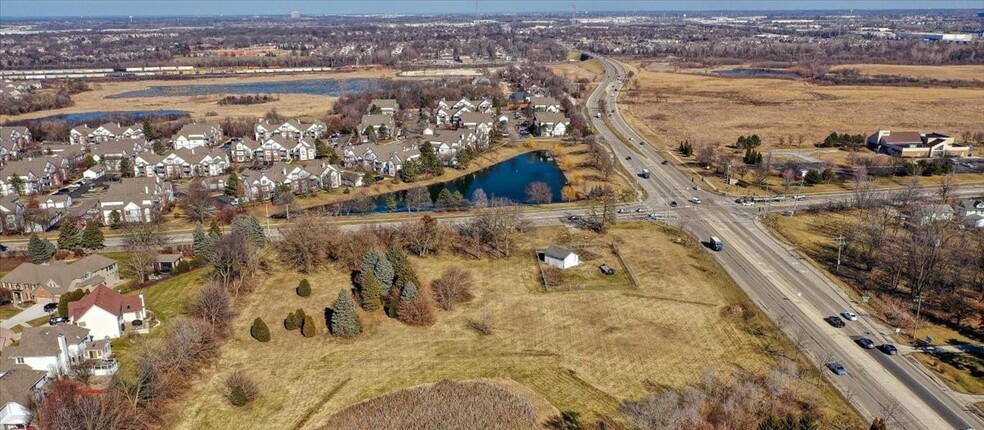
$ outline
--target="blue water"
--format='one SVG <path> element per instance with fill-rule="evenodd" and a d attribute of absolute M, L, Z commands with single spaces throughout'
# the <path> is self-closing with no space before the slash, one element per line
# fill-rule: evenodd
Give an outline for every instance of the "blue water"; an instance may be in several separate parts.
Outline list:
<path fill-rule="evenodd" d="M 795 79 L 799 79 L 800 75 L 795 72 L 771 69 L 742 69 L 741 68 L 718 71 L 713 72 L 722 76 L 735 77 L 758 78 L 774 78 Z"/>
<path fill-rule="evenodd" d="M 63 121 L 67 123 L 71 126 L 92 122 L 104 122 L 114 120 L 117 118 L 128 118 L 134 121 L 142 121 L 144 118 L 161 116 L 174 117 L 187 115 L 190 112 L 182 110 L 159 110 L 149 111 L 143 110 L 141 111 L 99 111 L 75 113 L 64 114 L 48 116 L 36 119 L 38 121 Z"/>
<path fill-rule="evenodd" d="M 141 90 L 131 91 L 110 96 L 107 98 L 168 97 L 173 96 L 194 96 L 212 94 L 303 94 L 337 96 L 352 92 L 360 92 L 378 80 L 374 79 L 311 79 L 276 82 L 252 82 L 242 83 L 162 86 L 154 86 Z"/>
<path fill-rule="evenodd" d="M 566 183 L 563 173 L 547 152 L 532 152 L 517 156 L 473 173 L 447 182 L 434 184 L 427 187 L 433 203 L 439 194 L 445 188 L 452 192 L 458 191 L 471 202 L 477 189 L 482 189 L 489 199 L 498 198 L 505 198 L 517 203 L 526 203 L 526 187 L 533 182 L 545 182 L 552 191 L 552 203 L 560 202 L 562 189 Z M 407 191 L 400 191 L 381 195 L 375 198 L 376 207 L 372 212 L 389 212 L 386 204 L 389 197 L 393 195 L 399 203 L 394 211 L 407 211 L 404 201 Z M 432 205 L 422 210 L 434 210 Z M 343 208 L 340 212 L 347 212 Z"/>

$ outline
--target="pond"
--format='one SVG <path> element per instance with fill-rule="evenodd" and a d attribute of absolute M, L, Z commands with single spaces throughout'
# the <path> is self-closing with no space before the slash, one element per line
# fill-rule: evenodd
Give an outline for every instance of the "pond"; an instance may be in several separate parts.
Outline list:
<path fill-rule="evenodd" d="M 189 111 L 179 110 L 138 110 L 136 111 L 100 111 L 73 113 L 55 115 L 43 117 L 31 120 L 40 122 L 51 121 L 64 121 L 70 126 L 75 126 L 84 123 L 89 123 L 93 122 L 100 123 L 110 122 L 131 123 L 139 122 L 146 118 L 159 117 L 165 117 L 174 118 L 188 115 Z"/>
<path fill-rule="evenodd" d="M 194 96 L 216 94 L 300 94 L 337 96 L 352 92 L 361 92 L 379 79 L 317 79 L 271 82 L 245 82 L 241 83 L 159 86 L 154 86 L 141 90 L 136 90 L 108 96 L 108 98 L 168 97 L 175 96 Z"/>
<path fill-rule="evenodd" d="M 739 68 L 735 69 L 716 71 L 713 73 L 723 76 L 732 77 L 755 78 L 772 78 L 795 79 L 799 79 L 800 75 L 798 73 L 790 71 L 773 69 L 752 69 Z"/>
<path fill-rule="evenodd" d="M 474 198 L 475 191 L 481 189 L 489 199 L 496 198 L 503 198 L 520 203 L 525 203 L 527 186 L 534 182 L 545 182 L 549 187 L 552 194 L 551 202 L 556 203 L 561 201 L 561 192 L 566 182 L 565 176 L 547 151 L 538 151 L 520 155 L 475 172 L 447 182 L 434 184 L 427 187 L 432 202 L 436 201 L 439 194 L 445 189 L 452 193 L 459 192 L 470 201 Z M 387 202 L 395 199 L 397 205 L 393 211 L 406 211 L 405 199 L 407 190 L 375 196 L 375 207 L 372 212 L 388 212 L 392 210 L 387 207 Z M 422 210 L 434 210 L 432 204 Z M 342 212 L 348 212 L 343 209 L 336 206 Z"/>

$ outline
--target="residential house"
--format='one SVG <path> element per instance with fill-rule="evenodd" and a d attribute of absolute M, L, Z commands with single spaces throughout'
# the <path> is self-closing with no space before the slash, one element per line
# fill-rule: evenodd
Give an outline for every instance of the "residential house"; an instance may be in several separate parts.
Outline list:
<path fill-rule="evenodd" d="M 47 264 L 39 265 L 31 263 L 23 263 L 0 279 L 0 288 L 7 290 L 12 293 L 14 303 L 18 304 L 29 301 L 40 303 L 51 303 L 59 301 L 61 294 L 78 289 L 90 289 L 100 284 L 115 285 L 120 282 L 117 262 L 101 255 L 94 254 L 82 258 L 74 262 L 55 261 Z"/>
<path fill-rule="evenodd" d="M 252 139 L 243 137 L 245 138 L 237 138 L 233 139 L 228 142 L 228 148 L 231 161 L 237 163 L 245 163 L 254 161 L 258 154 L 262 155 L 261 144 Z"/>
<path fill-rule="evenodd" d="M 83 145 L 88 143 L 89 136 L 93 133 L 94 129 L 90 128 L 87 124 L 82 124 L 71 129 L 69 138 L 72 145 Z"/>
<path fill-rule="evenodd" d="M 134 176 L 154 176 L 164 179 L 191 177 L 209 177 L 221 175 L 230 168 L 229 156 L 217 148 L 210 149 L 203 147 L 177 149 L 163 156 L 150 153 L 141 154 L 134 158 Z"/>
<path fill-rule="evenodd" d="M 955 146 L 955 138 L 938 133 L 923 134 L 918 132 L 893 132 L 889 130 L 879 130 L 868 137 L 867 142 L 869 148 L 876 151 L 903 158 L 923 158 L 956 157 L 966 156 L 969 152 L 969 146 Z"/>
<path fill-rule="evenodd" d="M 980 199 L 966 199 L 961 201 L 958 205 L 958 214 L 963 217 L 974 215 L 984 215 L 984 198 Z"/>
<path fill-rule="evenodd" d="M 343 171 L 340 176 L 342 185 L 349 187 L 360 187 L 364 185 L 364 178 L 365 174 L 361 172 L 347 171 Z"/>
<path fill-rule="evenodd" d="M 89 147 L 89 153 L 95 161 L 105 166 L 107 170 L 119 172 L 123 159 L 127 159 L 132 166 L 135 156 L 149 151 L 150 147 L 149 143 L 142 137 L 135 137 L 133 138 L 122 138 L 104 142 L 97 145 L 93 145 Z"/>
<path fill-rule="evenodd" d="M 559 101 L 552 97 L 531 97 L 529 103 L 529 109 L 531 113 L 540 112 L 546 112 L 557 113 L 561 112 L 562 105 Z"/>
<path fill-rule="evenodd" d="M 242 176 L 247 189 L 247 199 L 252 200 L 265 200 L 273 196 L 274 189 L 282 185 L 286 185 L 295 193 L 307 193 L 320 188 L 319 178 L 301 166 L 279 162 L 272 165 L 260 173 L 244 172 Z"/>
<path fill-rule="evenodd" d="M 318 178 L 318 182 L 321 188 L 325 190 L 335 189 L 341 186 L 341 173 L 337 168 L 326 161 L 316 161 L 305 166 L 306 170 L 313 175 Z"/>
<path fill-rule="evenodd" d="M 510 104 L 515 108 L 523 107 L 531 101 L 531 94 L 525 91 L 517 91 L 510 94 L 509 99 Z"/>
<path fill-rule="evenodd" d="M 279 135 L 275 135 L 262 141 L 259 152 L 255 155 L 255 160 L 267 163 L 274 163 L 291 160 L 291 149 L 293 149 L 294 144 L 288 139 Z"/>
<path fill-rule="evenodd" d="M 362 143 L 374 142 L 387 139 L 397 134 L 396 125 L 393 116 L 380 114 L 368 114 L 363 116 L 358 129 Z"/>
<path fill-rule="evenodd" d="M 25 205 L 21 202 L 18 194 L 11 194 L 0 197 L 0 233 L 14 233 L 23 231 L 24 215 L 26 210 Z"/>
<path fill-rule="evenodd" d="M 550 245 L 542 254 L 542 261 L 549 265 L 562 269 L 566 269 L 580 265 L 579 257 L 575 252 L 568 248 L 554 245 Z"/>
<path fill-rule="evenodd" d="M 97 143 L 108 142 L 114 140 L 126 139 L 145 138 L 143 131 L 142 126 L 132 125 L 123 126 L 117 123 L 105 123 L 94 129 L 92 129 L 86 137 L 85 143 Z M 79 132 L 80 134 L 85 129 L 80 129 Z"/>
<path fill-rule="evenodd" d="M 96 179 L 101 178 L 105 175 L 105 166 L 97 164 L 87 169 L 81 174 L 84 179 L 92 180 Z"/>
<path fill-rule="evenodd" d="M 172 195 L 170 183 L 161 181 L 158 177 L 149 177 L 145 178 L 127 178 L 112 184 L 104 195 L 99 200 L 103 223 L 107 225 L 112 225 L 116 216 L 122 222 L 134 223 L 151 222 L 157 220 L 170 201 Z"/>
<path fill-rule="evenodd" d="M 25 328 L 21 334 L 20 345 L 4 350 L 4 358 L 18 364 L 28 365 L 33 370 L 47 372 L 49 376 L 53 377 L 71 372 L 73 366 L 81 364 L 86 360 L 85 353 L 89 338 L 90 330 L 72 325 L 64 324 L 57 325 Z"/>
<path fill-rule="evenodd" d="M 178 132 L 173 142 L 174 149 L 189 149 L 201 147 L 212 146 L 222 138 L 222 130 L 220 125 L 216 123 L 191 123 L 183 126 Z"/>
<path fill-rule="evenodd" d="M 355 168 L 366 171 L 370 171 L 389 176 L 396 176 L 406 161 L 419 158 L 421 154 L 415 145 L 404 145 L 396 144 L 382 145 L 365 144 L 346 148 L 343 152 L 343 162 L 347 168 Z"/>
<path fill-rule="evenodd" d="M 62 219 L 66 211 L 62 209 L 43 208 L 41 200 L 35 196 L 26 199 L 16 194 L 11 194 L 7 196 L 0 197 L 0 216 L 2 216 L 2 225 L 0 225 L 0 231 L 15 233 L 40 233 L 48 230 Z M 34 209 L 30 208 L 35 201 L 38 206 Z"/>
<path fill-rule="evenodd" d="M 49 156 L 10 161 L 0 169 L 0 195 L 7 195 L 17 193 L 22 195 L 39 194 L 61 186 L 68 172 L 68 161 L 58 156 Z"/>
<path fill-rule="evenodd" d="M 16 141 L 11 141 L 0 138 L 0 166 L 13 159 L 17 158 L 22 151 L 22 146 L 20 142 Z"/>
<path fill-rule="evenodd" d="M 535 112 L 535 121 L 540 132 L 540 136 L 557 137 L 565 136 L 568 132 L 570 125 L 570 121 L 563 113 L 545 111 Z"/>
<path fill-rule="evenodd" d="M 13 142 L 18 142 L 22 145 L 26 145 L 32 142 L 32 137 L 27 126 L 0 126 L 0 141 Z"/>
<path fill-rule="evenodd" d="M 26 365 L 17 364 L 10 360 L 0 360 L 0 429 L 7 430 L 30 428 L 33 415 L 29 408 L 32 403 L 42 398 L 47 378 L 47 372 L 35 370 Z"/>
<path fill-rule="evenodd" d="M 436 155 L 447 165 L 452 165 L 456 164 L 455 157 L 458 151 L 465 147 L 472 147 L 483 144 L 480 140 L 479 136 L 470 130 L 466 129 L 459 129 L 457 130 L 445 130 L 435 135 L 426 138 L 426 142 L 431 144 Z"/>
<path fill-rule="evenodd" d="M 942 221 L 947 221 L 953 219 L 954 215 L 954 210 L 950 205 L 942 204 L 923 204 L 925 205 L 920 205 L 913 211 L 912 220 L 916 223 L 922 225 Z"/>
<path fill-rule="evenodd" d="M 435 125 L 439 126 L 451 124 L 452 120 L 452 115 L 448 108 L 437 108 L 433 114 Z"/>
<path fill-rule="evenodd" d="M 466 113 L 461 116 L 459 123 L 459 126 L 470 130 L 481 136 L 490 136 L 494 128 L 494 121 L 491 115 L 484 113 Z"/>
<path fill-rule="evenodd" d="M 316 159 L 316 147 L 314 142 L 308 140 L 304 136 L 294 142 L 293 140 L 294 146 L 290 148 L 291 159 L 298 161 L 308 161 Z"/>
<path fill-rule="evenodd" d="M 372 99 L 366 114 L 374 114 L 374 108 L 377 108 L 379 113 L 385 115 L 394 116 L 399 109 L 399 105 L 396 99 Z"/>
<path fill-rule="evenodd" d="M 176 268 L 179 263 L 183 260 L 183 255 L 179 253 L 168 253 L 164 254 L 160 254 L 156 255 L 154 266 L 157 271 L 161 273 L 169 273 Z"/>
<path fill-rule="evenodd" d="M 321 121 L 314 121 L 310 123 L 305 123 L 295 119 L 282 122 L 273 122 L 266 120 L 261 120 L 254 128 L 254 136 L 256 141 L 263 141 L 274 136 L 281 136 L 290 139 L 296 140 L 301 138 L 316 139 L 320 138 L 325 135 L 327 131 L 327 127 L 325 123 Z"/>
<path fill-rule="evenodd" d="M 52 195 L 42 196 L 38 198 L 39 207 L 42 209 L 66 209 L 72 206 L 72 197 L 68 194 L 54 194 Z"/>
<path fill-rule="evenodd" d="M 129 323 L 132 330 L 146 330 L 147 325 L 143 323 L 148 317 L 143 295 L 135 296 L 124 296 L 112 289 L 103 285 L 99 285 L 83 298 L 68 305 L 68 314 L 70 322 L 79 327 L 87 329 L 93 339 L 116 339 L 123 334 Z M 140 321 L 137 326 L 132 325 L 134 321 Z"/>

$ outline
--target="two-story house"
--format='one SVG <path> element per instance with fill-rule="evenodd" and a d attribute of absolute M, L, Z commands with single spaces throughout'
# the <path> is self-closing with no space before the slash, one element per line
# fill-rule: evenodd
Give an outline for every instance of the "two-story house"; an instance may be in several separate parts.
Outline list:
<path fill-rule="evenodd" d="M 88 329 L 93 339 L 114 339 L 121 336 L 130 324 L 130 328 L 136 330 L 145 330 L 146 325 L 142 322 L 148 318 L 143 295 L 135 296 L 124 296 L 112 289 L 103 285 L 96 287 L 88 294 L 78 301 L 70 302 L 68 308 L 68 314 L 70 322 L 79 327 Z M 140 321 L 137 326 L 132 325 L 134 321 Z"/>
<path fill-rule="evenodd" d="M 153 222 L 157 220 L 170 201 L 172 193 L 169 182 L 163 182 L 157 177 L 149 177 L 145 178 L 126 178 L 117 183 L 112 184 L 104 195 L 100 196 L 99 202 L 103 221 L 106 225 L 112 225 L 116 219 L 122 222 L 134 223 Z"/>
<path fill-rule="evenodd" d="M 174 149 L 188 149 L 212 146 L 222 138 L 222 130 L 220 125 L 216 123 L 190 123 L 183 126 L 177 133 L 173 141 L 173 145 Z"/>
<path fill-rule="evenodd" d="M 118 266 L 116 261 L 97 254 L 92 254 L 71 263 L 56 261 L 47 264 L 39 265 L 31 263 L 22 263 L 0 279 L 0 288 L 11 292 L 14 303 L 19 304 L 29 301 L 40 303 L 50 303 L 57 302 L 62 294 L 77 289 L 90 289 L 100 284 L 115 285 L 119 283 Z"/>

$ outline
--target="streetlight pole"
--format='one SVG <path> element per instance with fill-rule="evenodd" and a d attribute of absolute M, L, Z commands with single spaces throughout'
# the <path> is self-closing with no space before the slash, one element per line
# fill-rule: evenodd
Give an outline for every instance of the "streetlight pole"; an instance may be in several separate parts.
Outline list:
<path fill-rule="evenodd" d="M 839 268 L 841 264 L 841 260 L 842 248 L 845 243 L 845 239 L 843 235 L 839 235 L 836 242 L 838 249 L 836 267 L 836 273 L 839 273 Z"/>

